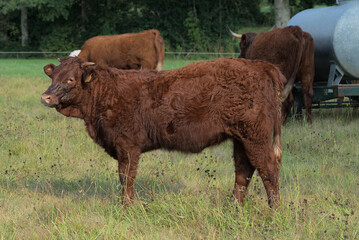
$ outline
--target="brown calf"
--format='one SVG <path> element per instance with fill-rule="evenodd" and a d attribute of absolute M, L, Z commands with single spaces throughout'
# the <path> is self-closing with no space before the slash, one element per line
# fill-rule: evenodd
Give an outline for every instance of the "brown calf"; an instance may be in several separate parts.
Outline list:
<path fill-rule="evenodd" d="M 80 118 L 84 120 L 89 134 L 94 141 L 103 147 L 108 154 L 118 160 L 120 180 L 123 186 L 124 203 L 129 204 L 133 196 L 133 186 L 141 153 L 160 148 L 186 152 L 197 153 L 207 147 L 218 144 L 228 138 L 234 141 L 234 150 L 235 179 L 234 194 L 237 200 L 242 203 L 245 192 L 255 169 L 257 168 L 266 189 L 270 206 L 279 202 L 279 165 L 282 155 L 280 136 L 281 129 L 280 96 L 285 78 L 276 67 L 263 61 L 253 61 L 242 59 L 220 59 L 206 62 L 194 63 L 179 69 L 161 72 L 139 71 L 126 71 L 90 65 L 77 58 L 66 58 L 57 66 L 50 64 L 45 66 L 44 71 L 52 80 L 52 84 L 42 96 L 42 103 L 49 107 L 53 107 L 65 116 Z"/>

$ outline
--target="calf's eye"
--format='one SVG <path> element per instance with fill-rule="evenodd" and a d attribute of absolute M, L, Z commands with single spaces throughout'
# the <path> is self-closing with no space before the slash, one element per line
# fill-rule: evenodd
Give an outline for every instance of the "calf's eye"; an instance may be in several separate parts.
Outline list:
<path fill-rule="evenodd" d="M 70 84 L 74 83 L 74 79 L 71 78 L 67 80 L 67 83 Z"/>

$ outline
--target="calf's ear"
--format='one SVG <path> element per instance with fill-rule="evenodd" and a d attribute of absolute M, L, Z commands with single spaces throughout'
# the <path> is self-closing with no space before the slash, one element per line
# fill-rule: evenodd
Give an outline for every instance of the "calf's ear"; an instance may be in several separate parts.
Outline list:
<path fill-rule="evenodd" d="M 92 81 L 92 75 L 94 74 L 90 73 L 87 73 L 89 74 L 83 74 L 83 79 L 84 83 L 88 83 Z"/>
<path fill-rule="evenodd" d="M 88 65 L 84 65 L 83 68 L 82 79 L 83 83 L 89 83 L 94 80 L 95 74 L 95 68 L 94 64 L 90 64 Z"/>
<path fill-rule="evenodd" d="M 45 68 L 43 68 L 46 75 L 48 75 L 50 77 L 53 71 L 56 66 L 53 64 L 49 64 L 45 66 L 43 67 Z"/>

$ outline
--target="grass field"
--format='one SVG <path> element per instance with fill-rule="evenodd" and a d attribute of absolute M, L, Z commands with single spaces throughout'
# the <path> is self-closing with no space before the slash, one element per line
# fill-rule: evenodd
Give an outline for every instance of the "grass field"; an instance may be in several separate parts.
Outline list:
<path fill-rule="evenodd" d="M 238 206 L 231 195 L 234 182 L 234 171 L 230 141 L 196 155 L 188 155 L 176 152 L 154 151 L 141 155 L 141 161 L 135 185 L 136 195 L 133 206 L 126 209 L 120 203 L 119 195 L 121 188 L 116 170 L 117 162 L 104 153 L 103 149 L 94 144 L 86 132 L 82 120 L 67 118 L 40 103 L 40 97 L 50 84 L 50 80 L 43 72 L 42 67 L 48 63 L 58 64 L 56 60 L 0 60 L 0 239 L 359 239 L 359 114 L 350 109 L 332 110 L 314 110 L 313 115 L 313 125 L 309 126 L 304 121 L 290 121 L 282 130 L 283 159 L 280 171 L 281 183 L 281 205 L 276 211 L 269 208 L 263 184 L 257 174 L 253 177 L 244 206 Z M 190 62 L 185 60 L 165 61 L 165 69 L 177 68 Z"/>

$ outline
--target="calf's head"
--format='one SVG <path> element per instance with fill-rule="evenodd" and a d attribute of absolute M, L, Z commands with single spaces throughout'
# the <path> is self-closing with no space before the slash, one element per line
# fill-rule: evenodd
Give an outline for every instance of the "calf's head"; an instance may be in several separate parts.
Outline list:
<path fill-rule="evenodd" d="M 49 64 L 44 67 L 44 71 L 52 80 L 50 87 L 42 94 L 41 101 L 45 106 L 57 108 L 55 109 L 66 116 L 72 116 L 74 112 L 78 112 L 78 106 L 81 105 L 87 86 L 96 76 L 94 69 L 94 63 L 84 62 L 80 59 L 76 57 L 59 59 L 61 65 L 57 66 L 53 64 Z"/>

